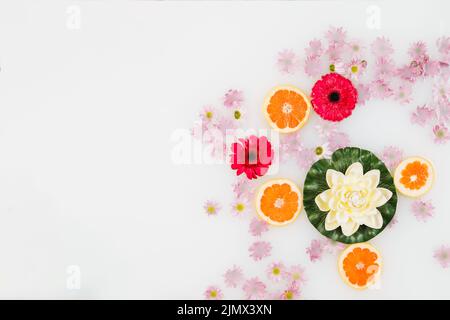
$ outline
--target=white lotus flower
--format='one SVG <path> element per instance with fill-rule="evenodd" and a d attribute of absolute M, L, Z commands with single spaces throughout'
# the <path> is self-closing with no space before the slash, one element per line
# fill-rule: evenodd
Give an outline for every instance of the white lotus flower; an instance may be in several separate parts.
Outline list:
<path fill-rule="evenodd" d="M 340 226 L 344 235 L 349 236 L 355 233 L 358 229 L 360 225 L 365 225 L 371 228 L 380 229 L 383 224 L 383 217 L 377 208 L 383 205 L 389 201 L 393 194 L 390 190 L 383 188 L 377 188 L 380 181 L 380 170 L 372 170 L 363 175 L 363 167 L 361 163 L 357 162 L 347 168 L 345 175 L 342 173 L 331 169 L 327 170 L 326 177 L 327 184 L 331 188 L 318 195 L 315 199 L 316 204 L 321 211 L 329 211 L 325 220 L 325 229 L 328 231 L 334 230 Z"/>

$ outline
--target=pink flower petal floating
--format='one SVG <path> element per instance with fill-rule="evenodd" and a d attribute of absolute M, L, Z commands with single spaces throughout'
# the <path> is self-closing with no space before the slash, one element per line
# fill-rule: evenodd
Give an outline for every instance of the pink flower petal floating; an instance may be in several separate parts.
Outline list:
<path fill-rule="evenodd" d="M 391 44 L 390 40 L 384 37 L 379 37 L 372 43 L 371 47 L 372 53 L 377 57 L 386 57 L 391 55 L 394 51 Z"/>
<path fill-rule="evenodd" d="M 296 282 L 291 282 L 288 287 L 282 292 L 281 297 L 280 295 L 281 300 L 292 300 L 297 299 L 300 293 L 300 288 L 298 283 Z"/>
<path fill-rule="evenodd" d="M 256 241 L 249 247 L 250 257 L 252 257 L 254 261 L 258 261 L 269 256 L 270 256 L 272 248 L 271 244 L 269 242 L 263 241 Z"/>
<path fill-rule="evenodd" d="M 386 165 L 389 169 L 393 170 L 399 165 L 403 158 L 403 152 L 400 148 L 393 146 L 389 146 L 384 148 L 381 154 L 381 159 Z"/>
<path fill-rule="evenodd" d="M 393 95 L 393 91 L 390 87 L 389 82 L 388 84 L 385 80 L 379 79 L 380 80 L 373 81 L 371 85 L 371 96 L 375 98 L 381 99 L 385 99 Z"/>
<path fill-rule="evenodd" d="M 400 83 L 394 91 L 394 99 L 396 100 L 402 104 L 407 104 L 411 102 L 412 89 L 412 85 L 408 82 L 404 81 Z"/>
<path fill-rule="evenodd" d="M 297 162 L 300 167 L 305 170 L 308 170 L 315 161 L 316 160 L 316 156 L 315 152 L 313 148 L 306 148 L 302 146 L 300 150 L 297 152 L 296 156 Z"/>
<path fill-rule="evenodd" d="M 284 275 L 283 275 L 285 280 L 291 283 L 294 282 L 301 284 L 299 283 L 304 283 L 308 280 L 307 279 L 305 275 L 305 271 L 303 267 L 299 265 L 295 265 L 285 270 Z"/>
<path fill-rule="evenodd" d="M 209 286 L 204 293 L 205 299 L 210 300 L 219 300 L 223 299 L 223 295 L 222 292 L 219 287 L 215 286 Z"/>
<path fill-rule="evenodd" d="M 278 55 L 277 64 L 277 66 L 280 72 L 286 74 L 291 74 L 295 73 L 298 69 L 300 64 L 300 61 L 296 54 L 291 50 L 286 49 L 286 50 L 281 51 Z"/>
<path fill-rule="evenodd" d="M 434 142 L 438 144 L 443 144 L 447 143 L 450 139 L 450 134 L 449 130 L 446 125 L 441 123 L 442 124 L 438 124 L 433 127 L 433 131 L 435 138 L 434 137 Z"/>
<path fill-rule="evenodd" d="M 236 266 L 233 266 L 233 267 L 229 269 L 225 272 L 224 277 L 225 284 L 228 288 L 229 287 L 235 288 L 242 283 L 244 278 L 243 273 L 241 268 Z"/>
<path fill-rule="evenodd" d="M 346 133 L 342 132 L 335 132 L 328 137 L 327 142 L 330 149 L 333 152 L 338 149 L 342 148 L 347 147 L 350 145 L 350 139 L 348 135 Z"/>
<path fill-rule="evenodd" d="M 233 89 L 229 89 L 226 93 L 223 100 L 224 106 L 228 108 L 232 108 L 239 109 L 241 106 L 244 100 L 242 91 Z"/>
<path fill-rule="evenodd" d="M 257 276 L 246 281 L 243 286 L 243 290 L 245 294 L 246 299 L 251 300 L 253 300 L 264 299 L 266 295 L 266 286 L 262 281 L 261 282 Z"/>
<path fill-rule="evenodd" d="M 275 262 L 273 263 L 272 263 L 268 266 L 267 273 L 268 278 L 273 281 L 278 282 L 282 279 L 285 272 L 286 271 L 285 268 L 284 264 L 280 262 Z"/>
<path fill-rule="evenodd" d="M 426 45 L 424 42 L 420 41 L 413 43 L 410 47 L 408 51 L 409 56 L 414 60 L 419 61 L 424 59 L 424 57 L 427 57 L 427 50 Z"/>
<path fill-rule="evenodd" d="M 416 111 L 411 114 L 411 122 L 418 125 L 423 126 L 425 125 L 435 117 L 435 111 L 429 107 L 425 105 L 421 106 L 417 106 Z"/>
<path fill-rule="evenodd" d="M 441 267 L 446 268 L 450 267 L 450 246 L 446 245 L 442 245 L 442 246 L 435 250 L 433 257 L 434 255 L 434 257 L 438 262 L 441 266 Z"/>
<path fill-rule="evenodd" d="M 341 27 L 330 27 L 325 36 L 330 43 L 331 44 L 342 46 L 345 44 L 346 36 L 346 31 Z"/>
<path fill-rule="evenodd" d="M 250 205 L 248 200 L 244 197 L 240 198 L 236 198 L 233 202 L 231 206 L 232 210 L 232 213 L 236 216 L 243 216 L 248 210 Z"/>
<path fill-rule="evenodd" d="M 326 244 L 324 241 L 315 239 L 313 240 L 312 240 L 310 245 L 311 246 L 306 249 L 306 253 L 308 254 L 311 261 L 314 262 L 321 260 L 323 254 L 325 249 Z"/>
<path fill-rule="evenodd" d="M 305 53 L 307 58 L 316 58 L 322 55 L 323 51 L 323 49 L 322 44 L 320 40 L 315 39 L 309 42 L 309 46 L 305 48 Z"/>
<path fill-rule="evenodd" d="M 432 203 L 431 200 L 423 201 L 425 200 L 417 200 L 412 203 L 411 208 L 412 211 L 417 220 L 425 222 L 432 217 L 433 217 L 435 208 Z"/>
<path fill-rule="evenodd" d="M 262 235 L 262 233 L 266 232 L 269 230 L 268 225 L 268 223 L 258 218 L 253 218 L 250 223 L 249 231 L 252 236 L 258 237 Z"/>
<path fill-rule="evenodd" d="M 206 201 L 203 207 L 205 212 L 208 216 L 213 216 L 218 214 L 221 209 L 221 205 L 216 201 L 212 200 L 207 200 L 209 201 Z"/>
<path fill-rule="evenodd" d="M 241 177 L 237 177 L 237 181 L 232 185 L 232 189 L 234 194 L 236 198 L 243 199 L 247 199 L 245 200 L 249 201 L 254 198 L 253 197 L 255 190 L 255 186 L 253 182 L 253 180 L 248 180 L 247 178 Z"/>
<path fill-rule="evenodd" d="M 319 57 L 308 57 L 305 62 L 304 68 L 304 72 L 309 76 L 315 78 L 319 78 L 325 69 L 324 64 Z"/>

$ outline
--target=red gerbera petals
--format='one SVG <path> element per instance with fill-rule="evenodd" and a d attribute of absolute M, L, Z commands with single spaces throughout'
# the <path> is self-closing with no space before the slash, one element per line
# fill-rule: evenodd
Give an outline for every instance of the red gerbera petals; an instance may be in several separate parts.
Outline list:
<path fill-rule="evenodd" d="M 325 74 L 320 80 L 318 80 L 312 88 L 311 101 L 314 109 L 319 116 L 326 120 L 337 122 L 349 117 L 352 113 L 356 105 L 357 99 L 357 91 L 350 80 L 336 73 Z"/>
<path fill-rule="evenodd" d="M 259 137 L 253 135 L 245 139 L 241 139 L 231 145 L 232 152 L 231 159 L 231 168 L 236 171 L 237 176 L 245 173 L 248 179 L 255 179 L 266 174 L 270 165 L 271 165 L 274 153 L 270 143 L 267 138 L 263 136 L 258 138 Z"/>

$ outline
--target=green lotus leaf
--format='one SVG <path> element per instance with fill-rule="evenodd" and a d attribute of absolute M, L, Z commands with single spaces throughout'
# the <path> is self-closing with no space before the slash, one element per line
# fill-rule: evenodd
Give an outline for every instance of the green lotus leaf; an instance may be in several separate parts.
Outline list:
<path fill-rule="evenodd" d="M 307 214 L 308 218 L 315 228 L 323 235 L 333 240 L 347 244 L 364 242 L 371 239 L 383 231 L 395 215 L 398 200 L 395 186 L 391 174 L 382 161 L 369 151 L 353 147 L 349 147 L 336 150 L 333 154 L 331 159 L 323 159 L 314 163 L 307 174 L 304 185 L 304 207 Z M 350 236 L 346 236 L 341 232 L 341 226 L 331 231 L 325 230 L 325 219 L 328 213 L 320 210 L 315 203 L 315 197 L 329 188 L 326 179 L 326 173 L 328 169 L 333 169 L 345 173 L 348 167 L 355 162 L 360 162 L 363 166 L 364 173 L 377 168 L 380 172 L 380 182 L 378 187 L 390 190 L 393 194 L 390 200 L 384 205 L 377 208 L 380 212 L 383 218 L 383 226 L 379 229 L 374 229 L 364 225 L 360 225 L 357 231 Z"/>

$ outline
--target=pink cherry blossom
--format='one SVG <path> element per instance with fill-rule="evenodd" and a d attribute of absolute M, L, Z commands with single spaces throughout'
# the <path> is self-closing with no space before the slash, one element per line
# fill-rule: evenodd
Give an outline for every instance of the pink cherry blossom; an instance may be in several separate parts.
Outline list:
<path fill-rule="evenodd" d="M 242 91 L 233 89 L 231 89 L 226 92 L 224 97 L 223 100 L 224 106 L 228 108 L 235 108 L 237 109 L 241 107 L 242 103 L 244 100 Z"/>
<path fill-rule="evenodd" d="M 438 124 L 433 127 L 433 131 L 435 138 L 434 137 L 434 142 L 438 144 L 443 144 L 447 143 L 450 139 L 450 133 L 446 125 L 441 123 L 442 124 Z"/>
<path fill-rule="evenodd" d="M 223 295 L 221 289 L 216 286 L 209 286 L 204 293 L 205 299 L 210 300 L 219 300 L 223 299 Z"/>
<path fill-rule="evenodd" d="M 413 43 L 410 47 L 408 51 L 409 56 L 414 60 L 418 61 L 423 59 L 426 55 L 427 57 L 427 50 L 426 45 L 424 42 L 420 41 Z"/>
<path fill-rule="evenodd" d="M 330 43 L 331 44 L 337 45 L 341 46 L 345 44 L 346 36 L 346 31 L 341 27 L 330 27 L 325 36 Z"/>
<path fill-rule="evenodd" d="M 323 52 L 322 44 L 320 40 L 315 39 L 309 42 L 309 46 L 305 48 L 305 51 L 306 57 L 311 58 L 315 58 L 320 56 Z"/>
<path fill-rule="evenodd" d="M 296 54 L 291 50 L 287 49 L 282 51 L 278 54 L 277 64 L 278 68 L 281 73 L 289 74 L 293 74 L 294 73 L 298 70 L 300 63 L 300 61 Z"/>
<path fill-rule="evenodd" d="M 429 107 L 425 105 L 421 106 L 417 106 L 416 111 L 411 114 L 411 121 L 413 124 L 417 124 L 421 126 L 423 126 L 426 124 L 435 117 L 435 111 Z"/>
<path fill-rule="evenodd" d="M 262 235 L 263 233 L 268 231 L 269 230 L 268 225 L 268 223 L 261 219 L 257 218 L 253 218 L 250 223 L 249 230 L 250 234 L 253 236 L 258 237 Z"/>
<path fill-rule="evenodd" d="M 210 200 L 206 201 L 203 207 L 205 211 L 205 213 L 209 216 L 213 216 L 218 214 L 221 208 L 220 204 L 217 202 L 213 200 Z"/>
<path fill-rule="evenodd" d="M 263 241 L 256 241 L 249 247 L 250 257 L 252 257 L 254 261 L 258 261 L 266 257 L 270 256 L 272 248 L 271 244 L 269 242 Z"/>
<path fill-rule="evenodd" d="M 325 241 L 321 240 L 313 239 L 315 240 L 312 240 L 310 245 L 311 246 L 306 249 L 306 253 L 308 254 L 311 261 L 315 262 L 321 259 L 325 249 L 326 243 Z"/>
<path fill-rule="evenodd" d="M 434 211 L 435 209 L 431 201 L 432 200 L 423 201 L 425 200 L 417 200 L 412 203 L 411 208 L 412 212 L 415 216 L 417 220 L 425 222 L 434 215 Z"/>
<path fill-rule="evenodd" d="M 261 282 L 257 276 L 246 281 L 243 286 L 243 290 L 245 294 L 246 299 L 251 300 L 264 299 L 266 294 L 266 286 L 262 281 Z"/>
<path fill-rule="evenodd" d="M 382 161 L 386 164 L 387 167 L 392 170 L 396 168 L 399 165 L 403 158 L 403 152 L 400 148 L 393 146 L 388 146 L 383 149 L 383 150 L 380 157 Z"/>
<path fill-rule="evenodd" d="M 446 245 L 442 245 L 442 246 L 435 250 L 433 257 L 434 255 L 434 257 L 443 268 L 447 268 L 450 267 L 450 246 Z"/>
<path fill-rule="evenodd" d="M 284 264 L 280 262 L 276 262 L 272 263 L 268 266 L 267 273 L 268 278 L 273 281 L 278 282 L 283 278 L 283 275 L 286 270 Z"/>
<path fill-rule="evenodd" d="M 391 44 L 390 40 L 384 37 L 379 37 L 372 43 L 371 47 L 372 53 L 377 57 L 386 57 L 392 54 L 394 51 Z"/>
<path fill-rule="evenodd" d="M 241 268 L 236 266 L 233 266 L 233 267 L 229 269 L 225 272 L 224 277 L 225 285 L 228 287 L 236 288 L 237 286 L 241 284 L 244 278 L 243 273 Z"/>

